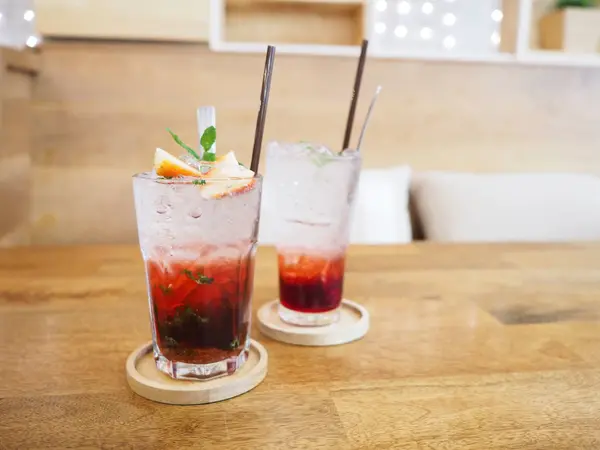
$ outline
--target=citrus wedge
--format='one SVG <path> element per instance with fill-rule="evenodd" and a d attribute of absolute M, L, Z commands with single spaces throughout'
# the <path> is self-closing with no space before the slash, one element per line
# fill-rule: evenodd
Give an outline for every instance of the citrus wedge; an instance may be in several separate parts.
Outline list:
<path fill-rule="evenodd" d="M 169 153 L 157 147 L 155 154 L 154 163 L 154 167 L 157 175 L 169 178 L 173 177 L 184 176 L 200 177 L 201 175 L 200 171 L 191 166 Z"/>
<path fill-rule="evenodd" d="M 254 178 L 254 172 L 239 164 L 233 151 L 231 151 L 215 160 L 214 166 L 205 174 L 205 177 L 212 178 Z"/>
<path fill-rule="evenodd" d="M 255 184 L 254 172 L 240 165 L 235 156 L 234 152 L 231 151 L 226 154 L 216 159 L 213 167 L 206 173 L 202 176 L 208 181 L 206 185 L 202 186 L 202 194 L 207 198 L 220 198 L 240 194 L 252 190 Z"/>
<path fill-rule="evenodd" d="M 253 189 L 256 181 L 251 177 L 250 179 L 241 179 L 217 181 L 209 182 L 201 187 L 202 196 L 206 198 L 217 199 L 225 197 L 238 195 L 249 191 Z"/>

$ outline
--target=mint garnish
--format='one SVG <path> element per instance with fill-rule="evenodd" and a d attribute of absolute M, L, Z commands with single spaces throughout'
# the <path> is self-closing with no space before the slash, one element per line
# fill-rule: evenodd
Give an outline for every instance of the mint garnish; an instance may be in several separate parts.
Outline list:
<path fill-rule="evenodd" d="M 196 179 L 192 181 L 192 184 L 197 185 L 205 185 L 206 183 L 206 181 L 202 179 Z"/>
<path fill-rule="evenodd" d="M 316 152 L 310 156 L 310 160 L 319 168 L 324 166 L 329 163 L 334 161 L 334 158 L 326 154 L 322 154 Z"/>
<path fill-rule="evenodd" d="M 174 133 L 168 128 L 167 129 L 167 130 L 170 134 L 176 143 L 186 150 L 190 155 L 198 160 L 201 160 L 200 155 L 199 157 L 198 153 L 186 144 Z"/>
<path fill-rule="evenodd" d="M 161 290 L 164 295 L 168 295 L 172 292 L 172 288 L 171 285 L 167 286 L 159 285 L 160 290 Z"/>
<path fill-rule="evenodd" d="M 211 284 L 214 280 L 213 278 L 209 277 L 206 276 L 199 271 L 197 271 L 195 275 L 188 269 L 184 269 L 182 273 L 186 275 L 189 279 L 200 285 L 203 284 Z"/>
<path fill-rule="evenodd" d="M 214 161 L 215 157 L 214 153 L 210 153 L 210 150 L 213 146 L 216 141 L 216 129 L 214 126 L 210 126 L 205 129 L 200 139 L 200 144 L 204 151 L 202 159 L 206 161 Z"/>

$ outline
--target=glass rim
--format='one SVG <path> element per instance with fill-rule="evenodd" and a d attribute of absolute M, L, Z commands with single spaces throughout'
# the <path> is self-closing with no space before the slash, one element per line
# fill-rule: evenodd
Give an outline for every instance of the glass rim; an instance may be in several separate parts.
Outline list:
<path fill-rule="evenodd" d="M 322 144 L 314 142 L 305 141 L 301 142 L 297 141 L 272 140 L 267 143 L 267 153 L 270 153 L 270 149 L 273 144 L 280 148 L 290 146 L 298 146 L 304 144 L 315 146 L 322 146 Z M 354 150 L 356 153 L 349 155 L 343 155 L 335 151 L 333 155 L 321 153 L 318 154 L 320 158 L 325 158 L 333 160 L 353 160 L 362 158 L 361 152 L 352 148 L 348 148 L 343 150 Z M 284 155 L 287 156 L 306 156 L 304 155 L 294 154 Z"/>
<path fill-rule="evenodd" d="M 159 183 L 162 184 L 174 184 L 193 185 L 195 180 L 203 180 L 206 184 L 220 182 L 225 182 L 245 180 L 262 180 L 264 177 L 256 172 L 253 177 L 249 178 L 239 177 L 213 177 L 207 178 L 201 177 L 185 176 L 170 178 L 159 178 L 149 170 L 145 172 L 142 172 L 132 175 L 132 179 L 141 179 Z"/>

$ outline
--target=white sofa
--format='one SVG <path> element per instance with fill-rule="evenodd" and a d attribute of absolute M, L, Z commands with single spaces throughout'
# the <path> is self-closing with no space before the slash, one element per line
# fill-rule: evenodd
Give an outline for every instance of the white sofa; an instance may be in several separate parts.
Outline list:
<path fill-rule="evenodd" d="M 412 201 L 425 238 L 429 240 L 443 242 L 547 242 L 600 240 L 600 178 L 592 175 L 560 173 L 515 173 L 485 174 L 434 172 L 425 172 L 414 175 L 411 188 Z"/>
<path fill-rule="evenodd" d="M 412 172 L 407 165 L 380 169 L 363 169 L 356 198 L 349 241 L 354 244 L 403 244 L 419 238 L 441 242 L 559 242 L 600 240 L 600 177 L 584 174 L 554 173 L 506 173 Z M 261 221 L 260 243 L 272 244 L 272 219 L 264 212 Z M 262 201 L 269 200 L 266 194 Z"/>

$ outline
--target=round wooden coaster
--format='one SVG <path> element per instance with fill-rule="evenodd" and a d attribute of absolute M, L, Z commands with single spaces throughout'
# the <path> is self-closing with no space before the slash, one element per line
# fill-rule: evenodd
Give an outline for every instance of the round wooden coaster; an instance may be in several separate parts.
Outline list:
<path fill-rule="evenodd" d="M 251 340 L 251 345 L 246 363 L 235 374 L 204 381 L 198 381 L 176 380 L 161 372 L 157 368 L 154 360 L 151 342 L 143 345 L 130 354 L 126 362 L 126 371 L 128 384 L 133 391 L 143 397 L 157 402 L 178 405 L 188 405 L 212 403 L 228 399 L 246 393 L 261 383 L 267 374 L 268 356 L 266 349 L 255 340 Z"/>
<path fill-rule="evenodd" d="M 339 321 L 331 325 L 308 327 L 291 325 L 281 320 L 278 313 L 278 306 L 279 300 L 272 301 L 262 306 L 258 312 L 258 325 L 262 333 L 273 339 L 290 344 L 310 346 L 328 346 L 344 344 L 361 338 L 366 334 L 369 328 L 369 312 L 362 306 L 345 298 L 341 304 Z"/>

